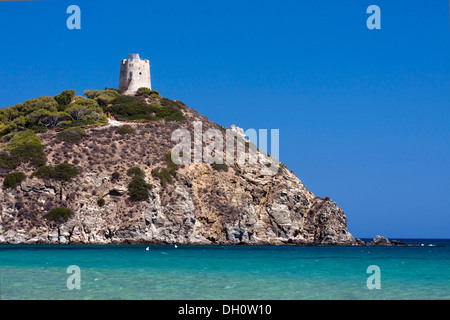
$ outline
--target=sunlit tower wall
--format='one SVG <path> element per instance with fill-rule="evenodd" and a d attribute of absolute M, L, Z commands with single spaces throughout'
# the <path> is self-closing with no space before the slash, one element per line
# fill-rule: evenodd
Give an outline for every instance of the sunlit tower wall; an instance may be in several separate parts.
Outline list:
<path fill-rule="evenodd" d="M 139 88 L 143 87 L 151 89 L 150 67 L 149 60 L 141 60 L 138 54 L 129 54 L 127 59 L 123 59 L 121 63 L 119 82 L 119 89 L 127 93 L 135 93 Z"/>

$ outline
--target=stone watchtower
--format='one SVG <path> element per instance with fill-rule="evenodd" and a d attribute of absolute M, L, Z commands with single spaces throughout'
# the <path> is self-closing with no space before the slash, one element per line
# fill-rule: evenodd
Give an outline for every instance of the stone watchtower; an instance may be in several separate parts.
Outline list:
<path fill-rule="evenodd" d="M 127 59 L 123 59 L 121 63 L 119 83 L 119 90 L 122 90 L 127 93 L 132 93 L 136 92 L 139 88 L 144 87 L 151 89 L 150 67 L 149 60 L 141 60 L 138 54 L 129 54 Z"/>

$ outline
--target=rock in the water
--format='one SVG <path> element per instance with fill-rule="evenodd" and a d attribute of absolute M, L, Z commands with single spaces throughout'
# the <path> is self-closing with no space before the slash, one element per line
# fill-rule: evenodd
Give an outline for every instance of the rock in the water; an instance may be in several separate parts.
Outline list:
<path fill-rule="evenodd" d="M 398 240 L 390 240 L 391 244 L 394 245 L 398 246 L 402 246 L 409 245 L 403 242 Z"/>
<path fill-rule="evenodd" d="M 370 244 L 371 245 L 391 245 L 391 242 L 386 238 L 382 236 L 377 235 L 372 241 Z"/>

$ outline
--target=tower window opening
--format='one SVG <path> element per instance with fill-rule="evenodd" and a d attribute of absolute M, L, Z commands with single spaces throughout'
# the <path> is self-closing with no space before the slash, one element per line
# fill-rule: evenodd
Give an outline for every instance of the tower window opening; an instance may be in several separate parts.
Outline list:
<path fill-rule="evenodd" d="M 130 72 L 129 77 L 129 79 L 132 79 L 133 74 L 134 73 Z"/>

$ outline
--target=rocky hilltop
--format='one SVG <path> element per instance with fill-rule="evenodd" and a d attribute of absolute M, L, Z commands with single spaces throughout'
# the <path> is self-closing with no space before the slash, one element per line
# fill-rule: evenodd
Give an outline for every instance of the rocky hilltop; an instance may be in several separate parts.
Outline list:
<path fill-rule="evenodd" d="M 250 164 L 212 165 L 204 163 L 174 164 L 167 156 L 176 144 L 170 140 L 174 130 L 184 128 L 193 134 L 193 121 L 201 121 L 203 133 L 212 127 L 226 133 L 223 128 L 178 101 L 163 98 L 155 91 L 148 92 L 141 90 L 134 96 L 125 96 L 113 90 L 84 92 L 88 98 L 74 96 L 74 92 L 65 92 L 53 98 L 44 97 L 0 110 L 1 151 L 0 156 L 0 182 L 4 184 L 0 191 L 0 243 L 81 243 L 98 244 L 121 243 L 238 244 L 356 244 L 354 237 L 347 231 L 347 219 L 342 209 L 329 198 L 317 197 L 304 186 L 298 178 L 282 164 L 275 175 L 264 174 L 265 166 Z M 271 156 L 263 155 L 271 162 Z"/>

